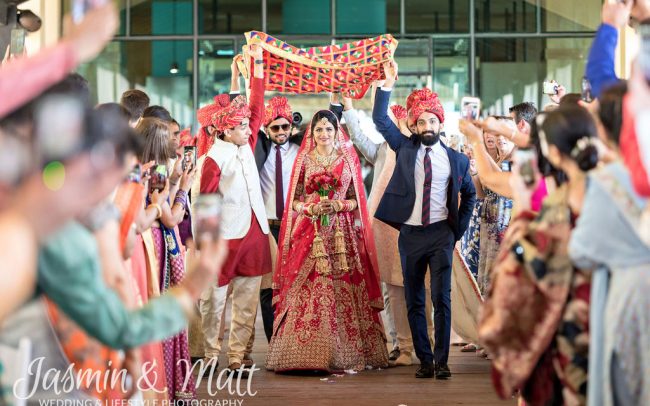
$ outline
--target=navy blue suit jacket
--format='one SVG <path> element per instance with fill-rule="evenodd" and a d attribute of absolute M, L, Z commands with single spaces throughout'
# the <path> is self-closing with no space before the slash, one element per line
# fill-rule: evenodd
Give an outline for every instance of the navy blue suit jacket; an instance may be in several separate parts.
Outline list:
<path fill-rule="evenodd" d="M 415 204 L 415 169 L 417 154 L 420 144 L 409 138 L 404 136 L 390 119 L 387 114 L 390 92 L 377 89 L 373 112 L 373 120 L 377 129 L 396 153 L 396 165 L 391 179 L 386 189 L 375 214 L 376 218 L 398 229 L 406 222 L 411 215 Z M 469 161 L 466 156 L 449 148 L 440 141 L 442 146 L 447 152 L 449 159 L 451 170 L 447 196 L 448 221 L 457 241 L 461 238 L 468 226 L 475 202 L 475 189 L 469 171 Z"/>

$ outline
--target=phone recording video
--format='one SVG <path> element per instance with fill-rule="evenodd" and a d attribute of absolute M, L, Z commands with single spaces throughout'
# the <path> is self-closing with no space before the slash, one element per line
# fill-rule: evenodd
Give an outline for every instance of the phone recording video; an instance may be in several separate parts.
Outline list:
<path fill-rule="evenodd" d="M 165 188 L 168 175 L 167 168 L 165 165 L 156 165 L 151 171 L 149 182 L 149 191 L 150 193 L 157 189 L 159 191 Z"/>
<path fill-rule="evenodd" d="M 522 178 L 526 186 L 530 188 L 534 187 L 536 183 L 537 179 L 536 175 L 537 171 L 537 157 L 535 151 L 531 149 L 518 149 L 515 153 L 514 158 L 517 165 L 519 169 L 519 174 Z"/>
<path fill-rule="evenodd" d="M 555 83 L 545 81 L 544 83 L 543 81 L 543 93 L 547 95 L 557 95 L 558 93 L 559 86 Z"/>
<path fill-rule="evenodd" d="M 471 97 L 463 97 L 461 101 L 461 118 L 471 121 L 479 120 L 480 114 L 481 101 L 479 98 Z"/>
<path fill-rule="evenodd" d="M 22 56 L 25 52 L 25 44 L 26 30 L 22 28 L 15 28 L 11 30 L 10 55 L 13 56 Z"/>
<path fill-rule="evenodd" d="M 589 81 L 585 76 L 582 80 L 581 100 L 587 103 L 591 103 L 593 101 L 592 90 L 591 85 Z"/>
<path fill-rule="evenodd" d="M 220 232 L 222 198 L 217 194 L 201 194 L 198 197 L 193 207 L 193 214 L 196 226 L 195 233 L 198 245 L 206 234 L 208 234 L 214 242 L 219 238 Z"/>
<path fill-rule="evenodd" d="M 127 176 L 127 181 L 134 183 L 141 183 L 142 179 L 142 168 L 140 164 L 136 164 L 131 171 Z"/>
<path fill-rule="evenodd" d="M 44 98 L 35 108 L 35 131 L 38 148 L 39 159 L 42 165 L 57 161 L 64 161 L 80 151 L 83 145 L 86 130 L 87 110 L 80 100 L 71 96 L 54 95 Z"/>
<path fill-rule="evenodd" d="M 191 171 L 196 167 L 197 153 L 197 147 L 193 146 L 185 146 L 183 151 L 183 155 L 182 168 L 185 172 L 188 167 Z"/>

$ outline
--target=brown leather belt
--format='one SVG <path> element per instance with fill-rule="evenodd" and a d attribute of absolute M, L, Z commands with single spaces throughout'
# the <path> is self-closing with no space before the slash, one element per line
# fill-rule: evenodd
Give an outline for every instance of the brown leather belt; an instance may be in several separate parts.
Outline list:
<path fill-rule="evenodd" d="M 269 219 L 268 222 L 270 226 L 274 226 L 279 227 L 281 226 L 282 222 L 281 220 L 273 220 Z"/>

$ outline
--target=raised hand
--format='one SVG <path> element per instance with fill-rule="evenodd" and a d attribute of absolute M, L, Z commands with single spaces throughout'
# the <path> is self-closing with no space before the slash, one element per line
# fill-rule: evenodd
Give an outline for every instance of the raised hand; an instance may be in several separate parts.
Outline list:
<path fill-rule="evenodd" d="M 152 192 L 151 201 L 152 204 L 156 204 L 161 205 L 165 202 L 166 202 L 169 196 L 170 190 L 170 185 L 169 180 L 167 180 L 165 186 L 165 188 L 161 191 L 157 190 L 157 189 Z"/>
<path fill-rule="evenodd" d="M 473 123 L 467 120 L 461 119 L 459 122 L 459 129 L 467 138 L 470 144 L 479 143 L 483 142 L 483 131 Z"/>
<path fill-rule="evenodd" d="M 602 22 L 618 29 L 623 28 L 628 22 L 630 18 L 630 14 L 635 2 L 636 1 L 630 0 L 624 2 L 616 1 L 608 1 L 610 0 L 604 2 L 602 9 Z"/>
<path fill-rule="evenodd" d="M 392 88 L 395 83 L 397 79 L 398 71 L 398 65 L 395 60 L 391 60 L 384 63 L 383 67 L 386 79 L 383 87 L 390 87 Z"/>
<path fill-rule="evenodd" d="M 70 15 L 66 17 L 63 41 L 69 42 L 77 57 L 78 62 L 81 63 L 92 59 L 100 53 L 108 42 L 112 39 L 119 26 L 119 18 L 117 9 L 113 1 L 108 1 L 105 5 L 94 8 L 87 13 L 81 22 L 77 24 L 73 24 Z"/>
<path fill-rule="evenodd" d="M 253 44 L 249 46 L 249 55 L 255 60 L 263 60 L 263 49 L 260 45 L 256 44 Z"/>

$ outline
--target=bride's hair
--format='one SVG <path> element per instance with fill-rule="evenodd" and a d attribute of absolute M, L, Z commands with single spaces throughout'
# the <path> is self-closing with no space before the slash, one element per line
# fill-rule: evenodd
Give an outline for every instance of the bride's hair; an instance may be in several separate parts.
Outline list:
<path fill-rule="evenodd" d="M 338 120 L 335 114 L 329 110 L 319 110 L 314 116 L 311 121 L 310 128 L 312 136 L 313 136 L 314 129 L 318 122 L 325 118 L 333 125 L 336 131 L 340 130 L 339 129 L 339 125 Z"/>

